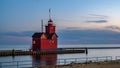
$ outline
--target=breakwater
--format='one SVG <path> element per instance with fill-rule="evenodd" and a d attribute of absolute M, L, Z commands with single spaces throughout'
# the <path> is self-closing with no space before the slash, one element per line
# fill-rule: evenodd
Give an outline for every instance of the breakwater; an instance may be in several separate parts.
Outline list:
<path fill-rule="evenodd" d="M 52 50 L 38 51 L 29 51 L 15 50 L 6 50 L 0 51 L 0 56 L 13 56 L 26 55 L 41 55 L 54 54 L 64 54 L 77 53 L 85 53 L 85 49 L 82 49 L 78 50 L 53 50 L 52 52 Z"/>
<path fill-rule="evenodd" d="M 71 47 L 67 48 L 59 48 L 56 50 L 51 50 L 37 51 L 30 51 L 16 50 L 0 50 L 0 56 L 15 56 L 19 55 L 17 56 L 22 55 L 41 55 L 54 54 L 64 54 L 77 53 L 86 53 L 87 54 L 88 53 L 88 49 L 120 49 L 120 47 L 76 47 L 72 48 L 74 47 Z"/>

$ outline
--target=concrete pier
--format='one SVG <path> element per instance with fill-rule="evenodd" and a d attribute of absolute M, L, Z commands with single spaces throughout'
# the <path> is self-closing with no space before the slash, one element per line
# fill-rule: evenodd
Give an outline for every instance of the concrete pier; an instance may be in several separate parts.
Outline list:
<path fill-rule="evenodd" d="M 0 56 L 10 56 L 23 55 L 40 55 L 53 54 L 63 54 L 76 53 L 84 53 L 88 54 L 88 49 L 120 49 L 120 47 L 73 47 L 75 48 L 70 47 L 68 48 L 59 48 L 56 50 L 51 50 L 37 51 L 30 51 L 16 50 L 0 50 Z"/>
<path fill-rule="evenodd" d="M 13 56 L 26 55 L 41 55 L 54 54 L 63 54 L 76 53 L 85 53 L 85 50 L 83 49 L 79 49 L 81 50 L 56 50 L 52 51 L 52 50 L 38 51 L 29 51 L 15 50 L 8 50 L 0 51 L 0 56 Z"/>

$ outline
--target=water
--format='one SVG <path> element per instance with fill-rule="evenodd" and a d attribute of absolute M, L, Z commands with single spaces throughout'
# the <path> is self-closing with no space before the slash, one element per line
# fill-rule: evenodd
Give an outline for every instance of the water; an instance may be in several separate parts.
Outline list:
<path fill-rule="evenodd" d="M 0 62 L 16 61 L 31 61 L 32 66 L 34 66 L 34 64 L 41 63 L 41 61 L 44 61 L 43 65 L 47 65 L 51 63 L 47 63 L 48 61 L 54 63 L 52 64 L 56 64 L 57 61 L 59 61 L 55 59 L 60 59 L 75 58 L 90 57 L 97 57 L 108 56 L 112 56 L 114 61 L 116 56 L 120 56 L 120 49 L 88 49 L 88 55 L 84 54 L 85 53 L 79 54 L 81 53 L 73 54 L 57 54 L 53 55 L 39 56 L 29 56 L 31 55 L 27 56 L 17 56 L 11 57 L 13 56 L 0 57 Z M 120 44 L 112 44 L 114 45 L 110 44 L 112 45 L 60 45 L 57 47 L 120 47 Z M 0 50 L 6 50 L 10 49 L 8 50 L 15 49 L 22 50 L 20 49 L 24 50 L 27 50 L 31 47 L 27 45 L 8 45 L 10 46 L 7 45 L 5 46 L 0 46 Z M 50 60 L 51 59 L 53 60 Z"/>
<path fill-rule="evenodd" d="M 90 57 L 106 56 L 110 56 L 115 57 L 116 56 L 120 56 L 120 52 L 119 54 L 120 50 L 120 49 L 88 49 L 88 53 L 89 52 L 87 56 Z M 82 45 L 60 45 L 57 47 L 64 47 L 62 48 L 67 47 L 120 47 L 120 44 L 112 44 L 106 45 L 108 44 L 101 45 L 97 44 L 96 46 L 96 44 L 92 45 L 88 45 L 82 44 L 84 45 L 80 44 Z M 29 50 L 30 46 L 31 45 L 3 45 L 5 46 L 0 46 L 0 50 L 10 50 L 14 49 L 19 50 Z M 5 57 L 0 57 L 0 61 L 13 61 L 28 60 L 32 60 L 32 56 L 15 56 L 13 60 L 13 57 L 9 56 Z M 73 58 L 86 57 L 86 54 L 58 54 L 57 57 L 57 59 L 69 58 Z"/>
<path fill-rule="evenodd" d="M 120 44 L 82 44 L 78 45 L 58 45 L 58 48 L 71 47 L 120 47 Z M 14 49 L 19 50 L 29 50 L 30 49 L 32 45 L 0 45 L 0 50 L 10 50 Z"/>

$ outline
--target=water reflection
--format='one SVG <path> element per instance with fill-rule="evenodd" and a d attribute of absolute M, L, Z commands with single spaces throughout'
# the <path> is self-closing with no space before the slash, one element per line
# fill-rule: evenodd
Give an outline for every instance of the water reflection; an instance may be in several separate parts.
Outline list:
<path fill-rule="evenodd" d="M 52 65 L 56 65 L 57 63 L 57 54 L 51 54 L 47 55 L 33 55 L 32 58 L 33 61 L 32 66 L 34 67 L 35 66 L 39 66 Z"/>

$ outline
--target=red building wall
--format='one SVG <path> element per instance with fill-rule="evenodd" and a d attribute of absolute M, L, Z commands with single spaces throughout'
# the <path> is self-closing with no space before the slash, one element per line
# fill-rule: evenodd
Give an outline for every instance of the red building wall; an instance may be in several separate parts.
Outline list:
<path fill-rule="evenodd" d="M 51 40 L 47 39 L 42 40 L 40 41 L 41 43 L 41 47 L 40 45 L 41 50 L 56 50 L 57 48 L 57 43 L 56 39 Z"/>
<path fill-rule="evenodd" d="M 34 51 L 47 50 L 56 50 L 57 48 L 57 36 L 55 32 L 55 26 L 53 25 L 53 21 L 51 19 L 48 21 L 48 25 L 44 27 L 46 27 L 45 31 L 46 30 L 45 34 L 44 32 L 40 33 L 36 33 L 31 37 L 33 37 L 32 42 L 32 50 Z"/>
<path fill-rule="evenodd" d="M 32 50 L 35 51 L 40 49 L 40 45 L 39 47 L 40 43 L 40 38 L 33 38 L 32 41 Z"/>
<path fill-rule="evenodd" d="M 46 33 L 52 34 L 50 33 L 55 33 L 55 26 L 52 25 L 54 24 L 48 24 L 48 26 L 46 26 Z"/>

